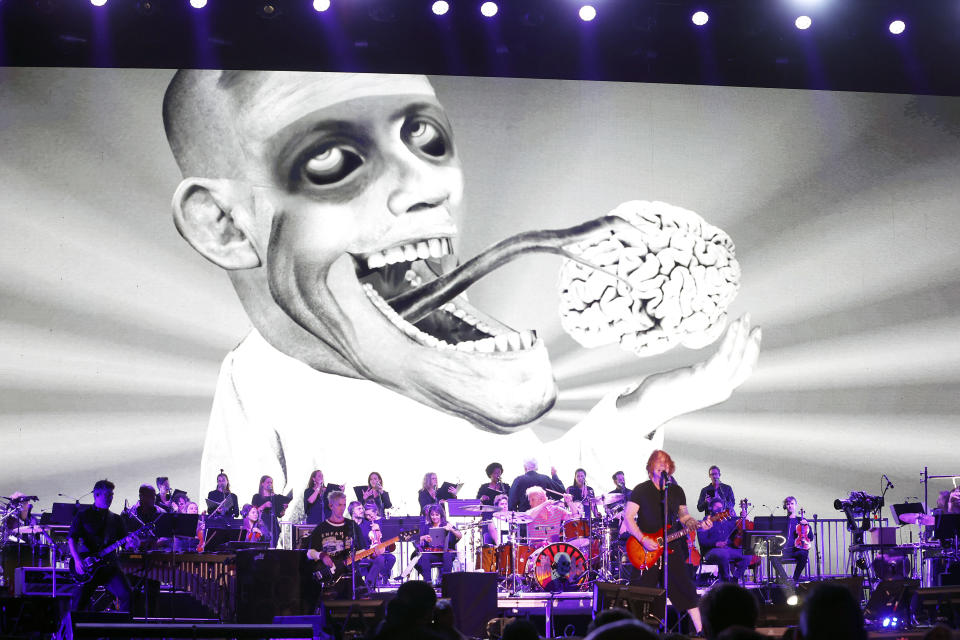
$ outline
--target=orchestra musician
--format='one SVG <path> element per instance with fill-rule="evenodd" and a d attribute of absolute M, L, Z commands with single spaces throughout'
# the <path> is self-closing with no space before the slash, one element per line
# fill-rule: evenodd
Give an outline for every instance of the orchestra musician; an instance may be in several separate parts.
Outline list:
<path fill-rule="evenodd" d="M 584 469 L 578 468 L 575 472 L 574 483 L 566 488 L 566 493 L 571 494 L 574 501 L 582 505 L 589 504 L 589 507 L 583 509 L 584 513 L 580 517 L 586 517 L 587 512 L 599 518 L 599 512 L 596 505 L 594 489 L 586 484 L 586 473 Z"/>
<path fill-rule="evenodd" d="M 636 538 L 646 551 L 655 551 L 660 547 L 652 535 L 662 528 L 666 531 L 678 523 L 689 530 L 698 528 L 709 529 L 713 523 L 708 519 L 700 523 L 688 512 L 685 494 L 682 488 L 669 480 L 675 471 L 675 463 L 666 451 L 654 450 L 647 461 L 648 480 L 635 486 L 625 507 L 624 522 L 629 534 Z M 678 610 L 686 610 L 698 633 L 702 633 L 702 622 L 698 606 L 699 598 L 685 564 L 688 551 L 686 537 L 682 537 L 670 543 L 666 562 L 661 563 L 668 573 L 669 598 Z M 651 569 L 641 572 L 631 571 L 630 583 L 637 586 L 652 587 L 663 586 L 663 570 Z M 665 493 L 667 498 L 668 522 L 664 523 L 662 502 Z"/>
<path fill-rule="evenodd" d="M 438 481 L 437 474 L 433 472 L 427 472 L 424 476 L 422 486 L 418 494 L 418 501 L 420 505 L 421 514 L 425 515 L 425 510 L 426 506 L 434 504 L 439 504 L 444 500 L 456 497 L 457 491 L 457 486 L 451 486 L 442 493 L 438 488 Z"/>
<path fill-rule="evenodd" d="M 792 559 L 796 562 L 792 579 L 794 583 L 799 581 L 808 562 L 809 550 L 809 544 L 813 537 L 812 529 L 806 519 L 797 515 L 797 502 L 795 497 L 788 496 L 784 499 L 783 506 L 787 513 L 788 520 L 786 534 L 787 540 L 780 556 L 771 556 L 770 560 L 777 574 L 779 582 L 787 582 L 787 577 L 783 567 L 783 560 Z M 798 535 L 798 529 L 802 530 L 803 535 Z"/>
<path fill-rule="evenodd" d="M 185 491 L 178 489 L 173 491 L 172 498 L 174 508 L 174 512 L 181 513 L 186 513 L 187 507 L 190 502 L 188 495 Z"/>
<path fill-rule="evenodd" d="M 270 543 L 270 532 L 263 524 L 260 509 L 250 504 L 246 504 L 243 508 L 241 512 L 243 518 L 242 527 L 243 532 L 242 541 L 247 542 L 265 542 Z"/>
<path fill-rule="evenodd" d="M 122 513 L 125 528 L 130 531 L 138 529 L 157 520 L 162 514 L 166 513 L 156 502 L 157 492 L 151 484 L 142 484 L 139 489 L 139 501 Z M 138 550 L 144 550 L 155 543 L 155 536 L 142 536 L 139 541 Z"/>
<path fill-rule="evenodd" d="M 207 498 L 208 513 L 212 516 L 232 519 L 239 517 L 239 503 L 237 495 L 231 492 L 229 479 L 222 468 L 216 478 L 216 488 L 208 493 Z M 210 506 L 211 502 L 218 506 Z"/>
<path fill-rule="evenodd" d="M 480 500 L 482 505 L 492 505 L 496 497 L 502 494 L 509 494 L 510 485 L 502 481 L 503 467 L 499 462 L 491 462 L 484 470 L 490 481 L 480 486 L 477 492 L 476 498 Z"/>
<path fill-rule="evenodd" d="M 346 495 L 341 491 L 332 491 L 328 497 L 329 517 L 317 525 L 310 534 L 307 543 L 307 556 L 310 560 L 319 561 L 319 568 L 326 577 L 344 577 L 334 584 L 338 596 L 344 597 L 352 591 L 352 573 L 347 569 L 346 562 L 355 547 L 360 543 L 361 533 L 357 524 L 352 518 L 345 518 L 347 504 Z"/>
<path fill-rule="evenodd" d="M 526 496 L 527 500 L 531 506 L 525 513 L 533 519 L 527 525 L 527 539 L 533 541 L 537 541 L 543 543 L 560 541 L 562 533 L 562 525 L 564 521 L 574 518 L 575 514 L 573 508 L 573 496 L 568 493 L 563 494 L 563 501 L 566 508 L 560 506 L 559 501 L 548 501 L 545 490 L 539 486 L 532 486 L 527 489 Z"/>
<path fill-rule="evenodd" d="M 258 493 L 252 497 L 251 504 L 259 510 L 261 525 L 269 535 L 270 546 L 275 548 L 279 537 L 279 518 L 283 516 L 287 503 L 282 497 L 274 494 L 272 477 L 268 475 L 263 475 L 260 480 Z"/>
<path fill-rule="evenodd" d="M 156 504 L 166 512 L 173 512 L 176 510 L 169 480 L 167 476 L 161 476 L 156 478 L 156 485 L 157 489 L 156 496 Z"/>
<path fill-rule="evenodd" d="M 323 472 L 318 469 L 312 472 L 304 492 L 304 506 L 307 524 L 318 524 L 330 516 L 329 506 L 329 495 L 334 491 L 343 491 L 343 486 L 331 484 L 325 484 Z"/>
<path fill-rule="evenodd" d="M 69 550 L 77 574 L 83 576 L 90 570 L 85 568 L 83 562 L 84 557 L 100 553 L 115 543 L 124 539 L 128 533 L 122 517 L 109 511 L 113 500 L 115 485 L 108 480 L 100 480 L 95 483 L 93 491 L 93 506 L 78 513 L 73 520 L 67 540 Z M 94 572 L 93 576 L 78 591 L 73 604 L 73 609 L 84 609 L 88 607 L 91 597 L 99 586 L 103 586 L 117 598 L 118 611 L 129 611 L 132 591 L 125 575 L 120 568 L 117 555 L 114 551 L 106 556 L 103 563 Z"/>
<path fill-rule="evenodd" d="M 737 520 L 733 518 L 728 518 L 715 523 L 711 528 L 698 531 L 697 535 L 704 564 L 714 564 L 718 566 L 719 580 L 726 582 L 738 582 L 745 568 L 746 561 L 741 549 L 733 547 L 732 539 L 737 530 Z M 717 497 L 711 501 L 708 507 L 708 515 L 714 515 L 722 512 L 726 509 L 722 498 Z"/>
<path fill-rule="evenodd" d="M 360 534 L 357 540 L 357 550 L 367 549 L 382 542 L 382 533 L 379 525 L 376 521 L 377 505 L 373 502 L 363 505 L 359 502 L 353 501 L 347 506 L 347 512 L 359 528 Z M 382 549 L 376 549 L 372 556 L 357 563 L 360 572 L 368 589 L 372 591 L 381 579 L 385 582 L 389 580 L 396 562 L 396 557 Z"/>
<path fill-rule="evenodd" d="M 719 497 L 723 502 L 725 510 L 733 511 L 736 505 L 735 497 L 732 487 L 720 481 L 721 472 L 718 466 L 714 465 L 709 468 L 708 473 L 711 483 L 701 489 L 697 504 L 697 509 L 701 512 L 707 512 L 712 500 Z"/>
<path fill-rule="evenodd" d="M 8 517 L 6 523 L 6 531 L 21 542 L 27 544 L 34 544 L 37 540 L 37 534 L 33 532 L 39 522 L 37 518 L 32 515 L 32 500 L 37 499 L 33 496 L 28 496 L 18 491 L 7 497 L 11 505 L 19 505 L 17 511 Z"/>
<path fill-rule="evenodd" d="M 417 563 L 417 569 L 426 580 L 430 581 L 433 566 L 440 565 L 440 572 L 437 584 L 442 580 L 442 576 L 451 571 L 454 558 L 456 557 L 456 545 L 463 535 L 452 523 L 447 522 L 443 507 L 438 504 L 428 504 L 425 508 L 424 519 L 420 526 L 419 545 L 420 557 Z M 430 528 L 439 528 L 445 531 L 442 542 L 438 547 L 431 546 Z"/>
<path fill-rule="evenodd" d="M 538 463 L 535 457 L 526 457 L 523 462 L 524 473 L 513 480 L 509 493 L 509 506 L 512 511 L 525 511 L 531 508 L 527 496 L 527 491 L 530 487 L 537 486 L 553 492 L 557 495 L 565 494 L 565 488 L 558 476 L 555 468 L 551 469 L 551 477 L 538 473 Z"/>
<path fill-rule="evenodd" d="M 618 493 L 624 495 L 625 497 L 629 497 L 631 491 L 626 485 L 624 471 L 617 471 L 611 476 L 615 486 L 611 493 Z"/>
<path fill-rule="evenodd" d="M 380 472 L 373 471 L 368 476 L 367 486 L 353 487 L 358 500 L 365 504 L 372 502 L 376 504 L 378 509 L 381 514 L 385 514 L 387 509 L 389 509 L 393 506 L 388 492 L 383 489 L 383 481 Z"/>
<path fill-rule="evenodd" d="M 508 510 L 508 496 L 504 494 L 499 494 L 493 500 L 493 505 L 497 511 L 487 515 L 491 516 L 483 526 L 482 544 L 497 546 L 504 542 L 501 527 L 503 521 L 494 515 L 498 513 L 506 513 Z"/>

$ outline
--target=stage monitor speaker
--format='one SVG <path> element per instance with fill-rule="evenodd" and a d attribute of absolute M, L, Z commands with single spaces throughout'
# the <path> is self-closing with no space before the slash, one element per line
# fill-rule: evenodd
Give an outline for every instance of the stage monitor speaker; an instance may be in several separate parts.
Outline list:
<path fill-rule="evenodd" d="M 623 585 L 616 583 L 595 582 L 594 587 L 594 613 L 611 608 L 626 608 L 638 619 L 654 627 L 658 626 L 665 608 L 665 589 Z"/>
<path fill-rule="evenodd" d="M 335 632 L 339 636 L 346 636 L 348 632 L 360 632 L 363 637 L 372 636 L 374 631 L 380 622 L 385 617 L 387 603 L 395 597 L 395 593 L 383 593 L 371 598 L 355 600 L 323 599 L 321 606 L 321 616 L 326 626 Z"/>
<path fill-rule="evenodd" d="M 277 616 L 301 615 L 305 613 L 302 594 L 304 585 L 305 555 L 295 550 L 257 549 L 253 550 L 241 550 L 237 552 L 237 618 L 240 623 L 248 624 L 269 623 Z M 307 607 L 312 608 L 312 603 L 308 603 Z"/>
<path fill-rule="evenodd" d="M 324 626 L 324 615 L 303 615 L 301 616 L 277 616 L 272 623 L 276 625 L 309 624 L 313 630 L 313 640 L 334 640 L 334 637 L 328 634 L 323 630 Z"/>
<path fill-rule="evenodd" d="M 913 593 L 919 586 L 919 581 L 911 579 L 883 580 L 872 593 L 864 610 L 864 617 L 868 624 L 880 620 L 884 617 L 890 616 L 905 619 L 909 619 L 911 597 Z"/>
<path fill-rule="evenodd" d="M 451 600 L 457 627 L 461 633 L 469 637 L 485 637 L 487 622 L 498 616 L 497 599 L 497 583 L 498 577 L 497 573 L 471 572 L 458 572 L 445 574 L 442 579 L 442 596 Z"/>
<path fill-rule="evenodd" d="M 815 581 L 800 583 L 796 585 L 796 593 L 801 604 L 805 601 L 806 597 L 815 589 L 822 584 L 838 584 L 847 588 L 855 599 L 859 602 L 864 601 L 864 578 L 861 576 L 848 576 L 850 577 L 828 578 Z"/>
<path fill-rule="evenodd" d="M 943 622 L 955 628 L 960 627 L 960 586 L 946 586 L 942 587 L 917 588 L 911 603 L 911 609 L 919 622 L 933 624 Z"/>

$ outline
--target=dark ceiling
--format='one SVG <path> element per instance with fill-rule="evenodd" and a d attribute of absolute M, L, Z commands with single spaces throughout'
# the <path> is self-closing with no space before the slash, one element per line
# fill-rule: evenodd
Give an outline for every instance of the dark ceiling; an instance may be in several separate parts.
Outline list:
<path fill-rule="evenodd" d="M 9 66 L 182 67 L 335 70 L 609 80 L 960 95 L 960 2 L 953 0 L 805 0 L 789 0 L 707 1 L 594 0 L 599 15 L 591 24 L 579 21 L 577 0 L 501 0 L 499 14 L 490 21 L 479 16 L 479 0 L 450 0 L 451 12 L 441 18 L 430 13 L 430 0 L 333 0 L 329 12 L 315 13 L 309 0 L 211 0 L 203 10 L 191 9 L 185 0 L 109 0 L 104 8 L 93 7 L 87 0 L 0 0 L 0 63 Z M 701 7 L 710 12 L 710 23 L 699 29 L 690 24 L 690 14 Z M 907 32 L 895 38 L 886 29 L 894 17 L 907 22 Z M 812 29 L 797 31 L 792 22 L 801 12 L 813 17 Z"/>

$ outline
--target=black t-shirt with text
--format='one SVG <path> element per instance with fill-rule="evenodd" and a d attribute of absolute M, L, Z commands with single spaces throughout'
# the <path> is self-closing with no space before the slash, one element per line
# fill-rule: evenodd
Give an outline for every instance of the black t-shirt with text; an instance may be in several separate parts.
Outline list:
<path fill-rule="evenodd" d="M 634 487 L 628 500 L 638 505 L 637 524 L 641 531 L 649 535 L 656 533 L 663 525 L 663 507 L 662 500 L 663 494 L 652 481 L 648 480 Z M 680 527 L 675 526 L 679 519 L 678 508 L 682 505 L 686 505 L 685 491 L 675 483 L 667 486 L 668 506 L 668 526 L 666 534 Z M 687 546 L 686 537 L 681 537 L 670 544 L 671 549 L 686 552 Z"/>
<path fill-rule="evenodd" d="M 308 541 L 308 548 L 327 553 L 338 567 L 342 566 L 351 552 L 356 540 L 360 549 L 360 535 L 359 528 L 353 520 L 348 519 L 341 523 L 336 524 L 326 520 L 317 525 L 312 532 Z"/>

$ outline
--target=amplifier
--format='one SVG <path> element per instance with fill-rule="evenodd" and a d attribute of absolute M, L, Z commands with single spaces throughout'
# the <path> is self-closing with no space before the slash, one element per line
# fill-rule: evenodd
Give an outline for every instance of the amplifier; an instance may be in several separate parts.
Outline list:
<path fill-rule="evenodd" d="M 14 591 L 16 596 L 51 596 L 53 585 L 53 569 L 49 567 L 18 567 L 15 572 Z M 81 587 L 76 582 L 69 570 L 58 568 L 56 572 L 56 583 L 57 595 L 73 595 Z"/>

